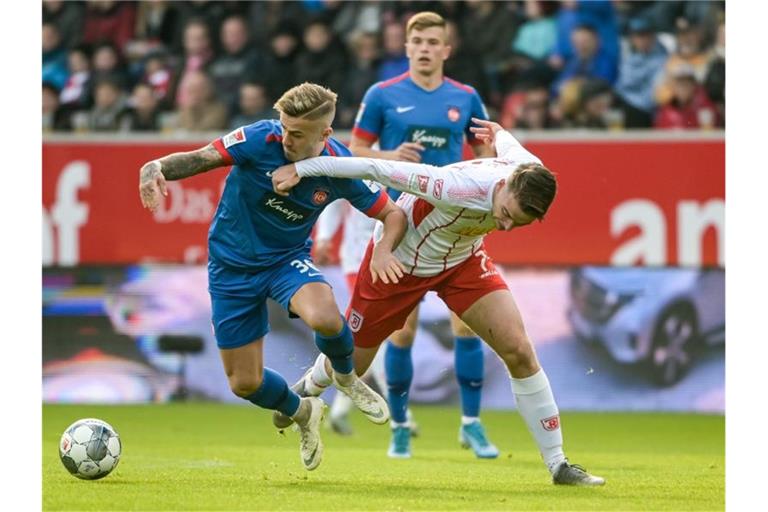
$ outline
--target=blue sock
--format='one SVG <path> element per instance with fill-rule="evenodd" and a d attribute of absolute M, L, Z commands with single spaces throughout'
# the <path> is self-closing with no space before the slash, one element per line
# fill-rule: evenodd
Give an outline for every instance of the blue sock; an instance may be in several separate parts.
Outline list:
<path fill-rule="evenodd" d="M 388 341 L 385 356 L 385 370 L 388 388 L 388 396 L 392 421 L 399 423 L 405 423 L 408 404 L 408 398 L 409 390 L 413 377 L 413 364 L 411 356 L 411 348 L 400 348 Z"/>
<path fill-rule="evenodd" d="M 464 337 L 456 336 L 455 341 L 455 369 L 460 388 L 462 415 L 469 417 L 479 417 L 484 371 L 484 363 L 482 345 L 479 337 Z"/>
<path fill-rule="evenodd" d="M 333 370 L 343 374 L 350 374 L 354 369 L 354 364 L 352 358 L 354 348 L 354 344 L 352 334 L 345 320 L 342 317 L 343 326 L 342 330 L 335 335 L 328 337 L 324 336 L 319 333 L 315 332 L 315 343 L 321 352 L 327 356 L 331 363 Z"/>
<path fill-rule="evenodd" d="M 284 378 L 278 373 L 268 368 L 264 368 L 262 383 L 258 390 L 244 398 L 259 406 L 268 409 L 277 410 L 289 416 L 293 416 L 299 408 L 300 398 L 296 393 L 290 390 Z"/>

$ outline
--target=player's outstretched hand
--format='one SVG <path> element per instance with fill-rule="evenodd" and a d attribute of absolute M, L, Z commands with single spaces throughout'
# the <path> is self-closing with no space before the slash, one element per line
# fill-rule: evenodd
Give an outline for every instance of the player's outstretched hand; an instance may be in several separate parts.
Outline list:
<path fill-rule="evenodd" d="M 143 206 L 151 211 L 155 211 L 159 205 L 161 199 L 160 195 L 168 196 L 166 181 L 161 171 L 161 164 L 157 160 L 146 163 L 140 170 L 140 179 L 139 188 L 140 198 Z"/>
<path fill-rule="evenodd" d="M 495 140 L 496 133 L 504 129 L 503 127 L 497 123 L 472 117 L 472 122 L 480 126 L 472 126 L 469 128 L 471 132 L 475 134 L 476 138 L 483 141 L 486 144 L 493 147 Z"/>
<path fill-rule="evenodd" d="M 384 284 L 398 283 L 400 278 L 404 277 L 406 270 L 402 263 L 388 250 L 380 250 L 375 246 L 373 252 L 370 265 L 370 270 L 372 279 L 372 283 L 376 283 L 380 278 Z"/>
<path fill-rule="evenodd" d="M 421 162 L 421 152 L 425 149 L 424 146 L 418 143 L 410 142 L 404 142 L 394 150 L 390 151 L 393 160 L 404 161 L 417 163 Z"/>
<path fill-rule="evenodd" d="M 289 164 L 280 167 L 272 173 L 273 190 L 279 195 L 284 196 L 288 196 L 291 189 L 297 185 L 301 179 L 298 175 L 294 164 Z"/>

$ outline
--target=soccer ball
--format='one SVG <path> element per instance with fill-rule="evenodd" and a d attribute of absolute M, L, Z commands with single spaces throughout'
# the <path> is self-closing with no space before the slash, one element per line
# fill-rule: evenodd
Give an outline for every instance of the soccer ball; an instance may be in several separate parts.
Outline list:
<path fill-rule="evenodd" d="M 73 475 L 82 479 L 95 480 L 107 476 L 118 464 L 121 454 L 121 443 L 119 435 L 108 423 L 98 419 L 90 418 L 78 420 L 67 428 L 61 438 L 59 446 L 60 459 L 67 470 Z"/>

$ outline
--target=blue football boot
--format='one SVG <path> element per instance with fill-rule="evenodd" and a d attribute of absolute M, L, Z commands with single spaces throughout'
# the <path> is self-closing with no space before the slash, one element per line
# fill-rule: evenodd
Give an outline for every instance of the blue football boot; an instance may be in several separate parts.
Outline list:
<path fill-rule="evenodd" d="M 498 458 L 499 452 L 496 446 L 488 441 L 484 428 L 480 421 L 476 421 L 465 425 L 461 426 L 459 432 L 459 441 L 464 449 L 471 447 L 475 454 L 479 458 Z"/>

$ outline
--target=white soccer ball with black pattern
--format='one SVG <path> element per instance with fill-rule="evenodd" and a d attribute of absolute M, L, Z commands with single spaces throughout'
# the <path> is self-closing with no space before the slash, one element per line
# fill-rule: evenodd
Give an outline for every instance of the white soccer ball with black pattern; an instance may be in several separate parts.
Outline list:
<path fill-rule="evenodd" d="M 118 465 L 121 454 L 121 440 L 116 431 L 107 423 L 98 419 L 89 418 L 76 421 L 66 429 L 61 438 L 59 446 L 59 452 L 62 463 L 71 474 L 79 478 L 93 480 L 105 477 Z"/>

